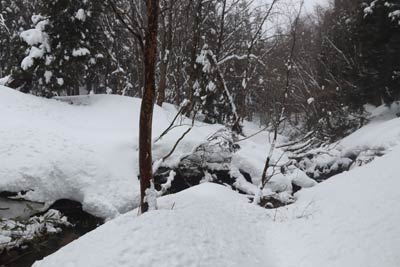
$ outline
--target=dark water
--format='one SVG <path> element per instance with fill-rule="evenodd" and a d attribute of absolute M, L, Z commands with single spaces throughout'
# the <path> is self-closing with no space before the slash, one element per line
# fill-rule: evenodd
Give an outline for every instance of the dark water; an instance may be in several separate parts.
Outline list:
<path fill-rule="evenodd" d="M 40 260 L 49 255 L 55 252 L 62 247 L 99 226 L 104 221 L 87 213 L 82 210 L 82 205 L 78 202 L 63 199 L 54 203 L 50 208 L 58 210 L 63 213 L 74 226 L 72 227 L 62 227 L 63 231 L 57 234 L 47 235 L 43 236 L 28 244 L 22 249 L 20 248 L 11 250 L 7 252 L 3 252 L 0 256 L 0 267 L 30 267 L 35 261 Z M 46 211 L 38 214 L 38 216 Z"/>
<path fill-rule="evenodd" d="M 0 197 L 0 218 L 5 219 L 10 219 L 14 218 L 27 219 L 36 213 L 37 213 L 43 210 L 44 205 L 40 203 L 33 202 L 21 200 L 14 200 Z"/>

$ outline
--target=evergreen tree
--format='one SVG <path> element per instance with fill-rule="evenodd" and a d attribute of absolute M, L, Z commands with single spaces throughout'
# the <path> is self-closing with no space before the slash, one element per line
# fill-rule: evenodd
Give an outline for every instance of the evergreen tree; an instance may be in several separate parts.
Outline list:
<path fill-rule="evenodd" d="M 12 79 L 16 85 L 21 85 L 20 80 L 31 80 L 30 89 L 34 92 L 42 94 L 46 92 L 55 92 L 65 93 L 69 95 L 79 94 L 79 89 L 91 68 L 95 67 L 104 56 L 99 52 L 103 50 L 100 45 L 103 38 L 99 20 L 101 14 L 102 6 L 101 1 L 71 0 L 42 0 L 39 5 L 39 9 L 40 15 L 32 15 L 32 21 L 35 28 L 23 32 L 19 35 L 27 45 L 27 53 L 19 66 L 14 69 L 12 73 Z"/>
<path fill-rule="evenodd" d="M 400 2 L 393 0 L 377 0 L 364 2 L 361 6 L 359 30 L 360 32 L 360 44 L 362 44 L 361 53 L 365 70 L 363 77 L 360 80 L 364 89 L 367 100 L 376 104 L 385 103 L 391 103 L 392 101 L 400 99 L 400 27 Z"/>

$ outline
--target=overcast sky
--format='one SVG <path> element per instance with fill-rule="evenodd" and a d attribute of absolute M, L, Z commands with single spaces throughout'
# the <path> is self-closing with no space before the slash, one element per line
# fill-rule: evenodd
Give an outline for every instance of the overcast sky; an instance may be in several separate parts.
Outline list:
<path fill-rule="evenodd" d="M 304 6 L 305 10 L 309 12 L 313 10 L 314 6 L 318 4 L 326 7 L 330 0 L 304 0 Z M 283 3 L 281 2 L 292 4 L 290 5 L 295 5 L 299 6 L 301 2 L 301 0 L 279 0 L 277 1 Z M 258 4 L 262 5 L 263 4 L 271 3 L 273 1 L 271 0 L 257 0 Z M 352 0 L 348 0 L 350 1 Z"/>
<path fill-rule="evenodd" d="M 267 30 L 267 35 L 273 35 L 276 31 L 276 25 L 281 25 L 284 27 L 291 24 L 297 15 L 302 0 L 278 0 L 278 1 L 275 7 L 275 11 L 279 13 L 279 16 L 275 16 L 274 22 L 269 21 L 265 26 L 265 30 Z M 304 3 L 302 11 L 303 15 L 306 14 L 312 14 L 316 5 L 320 5 L 326 8 L 332 0 L 304 0 Z M 255 0 L 253 3 L 253 7 L 265 6 L 274 0 Z"/>

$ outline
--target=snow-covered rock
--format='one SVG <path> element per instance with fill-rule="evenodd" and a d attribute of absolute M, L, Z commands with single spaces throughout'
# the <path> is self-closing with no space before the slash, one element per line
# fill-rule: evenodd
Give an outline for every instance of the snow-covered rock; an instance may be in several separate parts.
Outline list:
<path fill-rule="evenodd" d="M 8 250 L 12 248 L 18 247 L 35 238 L 48 234 L 52 234 L 57 233 L 62 231 L 61 226 L 71 226 L 66 217 L 62 215 L 59 211 L 50 209 L 50 210 L 43 214 L 39 216 L 33 216 L 27 220 L 13 219 L 0 219 L 0 255 L 4 250 Z"/>

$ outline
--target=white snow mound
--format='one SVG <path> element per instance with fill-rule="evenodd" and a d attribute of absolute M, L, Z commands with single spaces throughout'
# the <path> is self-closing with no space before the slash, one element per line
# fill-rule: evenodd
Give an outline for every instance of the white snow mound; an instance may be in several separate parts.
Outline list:
<path fill-rule="evenodd" d="M 270 252 L 273 245 L 263 235 L 263 224 L 269 220 L 264 210 L 254 205 L 247 203 L 247 199 L 227 188 L 215 184 L 205 183 L 176 194 L 161 198 L 159 202 L 160 209 L 137 217 L 137 211 L 132 211 L 109 222 L 61 249 L 56 253 L 32 265 L 36 267 L 54 266 L 63 267 L 84 267 L 134 266 L 138 267 L 159 266 L 216 266 L 274 266 L 269 264 L 274 257 Z"/>

